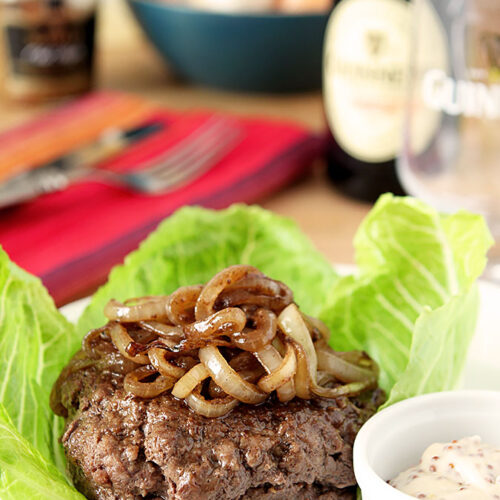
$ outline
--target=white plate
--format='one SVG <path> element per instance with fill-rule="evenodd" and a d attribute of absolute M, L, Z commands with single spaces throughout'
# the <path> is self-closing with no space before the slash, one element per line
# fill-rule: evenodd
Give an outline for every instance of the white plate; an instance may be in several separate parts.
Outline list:
<path fill-rule="evenodd" d="M 481 298 L 481 304 L 476 333 L 470 347 L 461 387 L 468 389 L 485 389 L 500 390 L 500 287 L 484 281 L 480 281 L 479 286 Z M 76 322 L 89 302 L 90 298 L 85 298 L 63 306 L 60 310 L 71 322 Z M 353 271 L 351 266 L 336 266 L 341 273 Z"/>
<path fill-rule="evenodd" d="M 466 389 L 483 389 L 500 390 L 500 287 L 489 282 L 480 281 L 479 285 L 481 304 L 476 332 L 469 349 L 467 363 L 464 372 L 462 387 Z"/>
<path fill-rule="evenodd" d="M 60 308 L 60 312 L 70 321 L 73 323 L 76 323 L 86 307 L 90 302 L 90 296 L 82 299 L 72 302 Z"/>

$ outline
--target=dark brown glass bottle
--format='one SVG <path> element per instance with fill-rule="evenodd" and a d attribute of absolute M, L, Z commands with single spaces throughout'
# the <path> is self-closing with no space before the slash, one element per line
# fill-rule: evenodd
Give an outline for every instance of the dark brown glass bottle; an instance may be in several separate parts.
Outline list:
<path fill-rule="evenodd" d="M 382 193 L 391 192 L 397 195 L 404 195 L 405 193 L 397 177 L 395 161 L 394 159 L 384 162 L 373 163 L 369 162 L 365 162 L 351 156 L 347 153 L 338 145 L 330 132 L 328 139 L 326 152 L 328 177 L 333 181 L 337 188 L 349 196 L 373 203 Z"/>
<path fill-rule="evenodd" d="M 340 190 L 351 196 L 368 201 L 374 201 L 383 192 L 404 193 L 397 177 L 395 161 L 401 142 L 401 137 L 404 101 L 406 95 L 409 64 L 409 3 L 405 0 L 339 0 L 333 9 L 325 37 L 323 89 L 326 115 L 330 132 L 327 151 L 328 175 Z"/>

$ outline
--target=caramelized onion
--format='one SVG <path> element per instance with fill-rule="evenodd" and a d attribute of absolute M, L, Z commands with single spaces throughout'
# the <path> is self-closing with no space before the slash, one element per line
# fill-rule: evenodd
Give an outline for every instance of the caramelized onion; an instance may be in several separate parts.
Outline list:
<path fill-rule="evenodd" d="M 314 397 L 334 398 L 354 395 L 377 385 L 378 367 L 364 352 L 335 352 L 327 345 L 331 334 L 321 321 L 301 313 L 294 303 L 292 291 L 283 283 L 270 279 L 252 266 L 241 265 L 230 267 L 217 274 L 205 285 L 195 285 L 180 288 L 169 296 L 145 297 L 119 302 L 112 299 L 105 308 L 105 314 L 111 321 L 104 328 L 88 333 L 82 344 L 88 363 L 82 363 L 82 369 L 94 364 L 118 374 L 126 374 L 123 385 L 127 391 L 144 398 L 154 397 L 170 389 L 173 396 L 182 399 L 196 412 L 207 417 L 224 416 L 239 403 L 260 404 L 273 392 L 282 403 L 297 397 L 307 399 Z"/>
<path fill-rule="evenodd" d="M 146 365 L 149 364 L 149 358 L 147 354 L 130 355 L 128 351 L 129 346 L 133 345 L 135 342 L 130 336 L 125 327 L 119 323 L 111 322 L 109 328 L 109 335 L 113 343 L 122 356 L 138 364 Z"/>
<path fill-rule="evenodd" d="M 286 349 L 283 343 L 278 336 L 276 336 L 271 343 L 274 348 L 275 346 L 275 348 L 281 356 L 284 356 L 286 351 Z"/>
<path fill-rule="evenodd" d="M 257 382 L 265 373 L 261 366 L 261 370 L 243 370 L 237 372 L 240 377 L 244 380 L 248 382 L 253 383 Z M 212 379 L 209 384 L 208 391 L 209 395 L 214 398 L 216 397 L 220 397 L 225 394 L 221 387 L 216 384 Z"/>
<path fill-rule="evenodd" d="M 165 358 L 166 350 L 159 347 L 154 347 L 148 350 L 148 354 L 151 365 L 162 375 L 172 377 L 176 380 L 180 378 L 185 374 L 186 370 L 183 368 L 174 364 L 170 361 Z"/>
<path fill-rule="evenodd" d="M 185 332 L 189 341 L 189 337 L 194 337 L 198 339 L 207 339 L 223 335 L 228 336 L 232 334 L 243 330 L 247 320 L 245 313 L 240 308 L 226 308 L 211 315 L 203 320 L 197 321 L 185 327 Z"/>
<path fill-rule="evenodd" d="M 294 379 L 295 389 L 297 396 L 302 399 L 309 399 L 312 397 L 311 392 L 311 388 L 312 382 L 310 377 L 307 357 L 301 345 L 295 343 L 294 347 L 296 355 L 297 361 L 296 373 Z"/>
<path fill-rule="evenodd" d="M 319 370 L 318 369 L 316 377 L 317 383 L 317 384 L 321 386 L 326 386 L 326 385 L 336 381 L 335 377 L 332 375 L 326 372 Z"/>
<path fill-rule="evenodd" d="M 210 418 L 225 416 L 228 413 L 238 405 L 239 401 L 228 396 L 222 398 L 218 398 L 210 400 L 207 400 L 202 396 L 200 388 L 198 387 L 186 397 L 185 401 L 192 410 L 201 415 Z"/>
<path fill-rule="evenodd" d="M 349 395 L 354 395 L 359 393 L 373 385 L 373 380 L 371 377 L 360 382 L 356 381 L 345 385 L 333 388 L 328 388 L 322 387 L 317 384 L 316 377 L 318 362 L 317 353 L 309 333 L 306 334 L 307 327 L 301 314 L 296 306 L 292 304 L 285 309 L 281 314 L 278 319 L 281 329 L 288 335 L 299 345 L 296 346 L 297 360 L 297 369 L 296 384 L 297 395 L 301 397 L 299 393 L 304 388 L 306 383 L 305 370 L 307 366 L 308 390 L 319 397 L 332 398 Z M 297 376 L 299 377 L 301 381 L 297 382 Z"/>
<path fill-rule="evenodd" d="M 306 399 L 310 399 L 310 389 L 312 385 L 316 383 L 317 355 L 309 331 L 300 312 L 295 304 L 291 304 L 284 309 L 278 318 L 278 322 L 282 331 L 296 343 L 295 349 L 297 357 L 297 368 L 295 380 L 295 387 L 298 397 Z"/>
<path fill-rule="evenodd" d="M 282 402 L 287 402 L 293 399 L 297 394 L 295 388 L 295 382 L 294 377 L 280 387 L 276 389 L 276 393 L 279 401 Z"/>
<path fill-rule="evenodd" d="M 150 320 L 164 320 L 168 319 L 166 309 L 168 296 L 160 296 L 156 297 L 151 297 L 135 299 L 131 299 L 124 304 L 112 298 L 104 308 L 104 313 L 107 318 L 113 321 L 128 322 L 134 322 Z M 133 303 L 133 305 L 126 305 Z"/>
<path fill-rule="evenodd" d="M 174 325 L 186 325 L 191 323 L 195 320 L 194 309 L 199 296 L 204 286 L 202 285 L 183 286 L 171 294 L 167 304 L 167 316 Z"/>
<path fill-rule="evenodd" d="M 370 368 L 357 365 L 349 362 L 339 357 L 333 351 L 322 348 L 324 349 L 317 349 L 318 363 L 318 369 L 326 372 L 332 375 L 341 382 L 351 383 L 352 382 L 366 382 L 371 380 L 376 382 L 378 373 L 377 374 L 376 364 L 369 360 L 372 363 Z"/>
<path fill-rule="evenodd" d="M 263 367 L 252 353 L 244 351 L 242 351 L 230 360 L 229 364 L 238 374 L 242 379 L 251 383 L 255 383 L 266 373 Z M 208 389 L 209 395 L 214 398 L 225 395 L 224 391 L 211 379 Z"/>
<path fill-rule="evenodd" d="M 265 369 L 268 374 L 276 371 L 281 365 L 283 361 L 277 349 L 273 345 L 268 345 L 254 353 L 256 357 Z M 286 402 L 294 398 L 296 394 L 294 381 L 292 377 L 290 380 L 284 382 L 281 386 L 277 388 L 277 393 L 278 399 L 282 402 Z"/>
<path fill-rule="evenodd" d="M 254 355 L 253 353 L 248 352 L 244 351 L 240 351 L 230 359 L 229 364 L 233 369 L 239 373 L 246 371 L 253 372 L 257 372 L 262 375 L 265 373 L 261 365 Z"/>
<path fill-rule="evenodd" d="M 109 356 L 113 349 L 112 344 L 110 344 L 107 338 L 106 332 L 108 327 L 106 326 L 100 328 L 89 331 L 85 336 L 82 341 L 82 350 L 86 352 L 91 358 L 96 359 L 102 357 Z"/>
<path fill-rule="evenodd" d="M 184 334 L 183 329 L 179 326 L 170 325 L 155 321 L 141 321 L 137 323 L 143 328 L 155 334 L 164 339 L 168 339 L 173 341 L 177 343 L 183 338 Z"/>
<path fill-rule="evenodd" d="M 255 305 L 279 312 L 288 305 L 293 302 L 293 293 L 286 285 L 262 275 L 251 275 L 242 279 L 224 290 L 219 296 L 216 303 L 222 307 L 228 307 L 238 305 Z"/>
<path fill-rule="evenodd" d="M 242 402 L 252 404 L 257 404 L 262 402 L 266 399 L 267 395 L 258 389 L 255 385 L 244 380 L 228 363 L 224 358 L 217 347 L 209 345 L 200 349 L 199 354 L 200 359 L 207 369 L 215 383 L 221 387 L 225 393 L 237 399 Z"/>
<path fill-rule="evenodd" d="M 177 346 L 176 345 L 175 351 L 180 353 L 188 351 L 196 350 L 207 345 L 212 345 L 222 347 L 232 347 L 232 341 L 224 340 L 223 336 L 204 339 L 202 338 L 197 338 L 194 336 L 190 336 L 189 338 L 185 339 Z"/>
<path fill-rule="evenodd" d="M 272 341 L 276 334 L 277 324 L 277 320 L 276 316 L 272 311 L 260 308 L 250 315 L 250 318 L 255 325 L 254 329 L 248 328 L 240 329 L 231 335 L 232 341 L 235 346 L 247 351 L 254 352 L 259 350 Z"/>
<path fill-rule="evenodd" d="M 250 275 L 238 281 L 232 285 L 226 288 L 224 293 L 242 289 L 248 292 L 256 295 L 279 296 L 289 296 L 291 292 L 287 286 L 280 282 L 271 279 L 259 273 L 257 274 Z"/>
<path fill-rule="evenodd" d="M 249 305 L 253 305 L 269 309 L 273 311 L 279 312 L 292 302 L 292 300 L 279 297 L 272 297 L 265 295 L 256 295 L 241 289 L 237 289 L 233 291 L 223 292 L 217 301 L 217 305 L 221 307 L 225 307 Z"/>
<path fill-rule="evenodd" d="M 340 358 L 352 364 L 358 365 L 361 367 L 369 369 L 377 373 L 379 369 L 377 363 L 368 356 L 365 352 L 361 351 L 350 351 L 346 352 L 338 351 L 334 351 L 336 357 Z M 329 350 L 328 344 L 322 344 L 318 347 L 324 349 Z"/>
<path fill-rule="evenodd" d="M 330 333 L 328 329 L 324 323 L 319 319 L 302 313 L 302 315 L 308 327 L 312 330 L 317 330 L 321 335 L 323 340 L 328 343 L 330 339 Z"/>
<path fill-rule="evenodd" d="M 312 392 L 316 395 L 324 398 L 331 399 L 343 396 L 352 396 L 357 395 L 367 389 L 372 385 L 367 382 L 354 382 L 349 384 L 338 386 L 339 387 L 329 388 L 321 387 L 315 384 L 312 387 Z"/>
<path fill-rule="evenodd" d="M 180 366 L 186 370 L 189 370 L 198 364 L 199 364 L 199 360 L 197 354 L 197 351 L 187 352 L 180 355 L 175 356 L 176 365 Z"/>
<path fill-rule="evenodd" d="M 220 398 L 226 396 L 227 396 L 221 388 L 212 380 L 210 380 L 208 387 L 208 395 L 212 398 Z"/>
<path fill-rule="evenodd" d="M 153 398 L 168 390 L 173 386 L 175 379 L 171 377 L 166 377 L 157 373 L 156 369 L 150 366 L 142 366 L 127 374 L 124 379 L 124 388 L 126 391 L 143 398 Z M 155 377 L 155 379 L 151 381 L 147 381 L 148 378 Z"/>
<path fill-rule="evenodd" d="M 199 321 L 205 319 L 215 312 L 214 307 L 216 301 L 219 295 L 223 290 L 252 273 L 262 276 L 262 273 L 252 266 L 240 265 L 231 266 L 216 274 L 205 286 L 198 297 L 195 308 L 195 318 Z"/>
<path fill-rule="evenodd" d="M 277 368 L 259 380 L 257 385 L 264 392 L 270 393 L 279 388 L 292 379 L 296 372 L 296 358 L 294 349 L 291 343 L 287 343 L 287 351 L 285 357 Z"/>
<path fill-rule="evenodd" d="M 199 385 L 202 381 L 210 376 L 210 374 L 206 368 L 203 363 L 199 363 L 192 368 L 179 379 L 175 384 L 172 390 L 172 395 L 180 399 L 185 398 L 193 391 L 195 387 Z"/>

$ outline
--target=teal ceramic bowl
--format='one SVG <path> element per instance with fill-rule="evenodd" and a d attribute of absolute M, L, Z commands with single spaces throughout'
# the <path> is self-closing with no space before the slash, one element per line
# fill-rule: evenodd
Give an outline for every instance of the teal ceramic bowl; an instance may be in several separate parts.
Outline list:
<path fill-rule="evenodd" d="M 173 70 L 180 76 L 190 81 L 209 86 L 230 90 L 264 92 L 291 92 L 321 89 L 321 75 L 323 40 L 328 14 L 293 15 L 277 14 L 228 14 L 205 11 L 149 0 L 127 0 L 134 14 L 146 34 Z"/>

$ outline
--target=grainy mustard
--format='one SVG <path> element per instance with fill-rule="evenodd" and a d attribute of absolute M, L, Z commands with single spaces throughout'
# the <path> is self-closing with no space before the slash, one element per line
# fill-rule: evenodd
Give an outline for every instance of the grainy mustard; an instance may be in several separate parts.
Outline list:
<path fill-rule="evenodd" d="M 403 472 L 388 482 L 395 488 L 418 499 L 433 500 L 500 500 L 500 449 L 482 442 L 480 436 L 472 436 L 446 443 L 434 443 L 426 449 L 418 465 L 414 466 Z"/>

